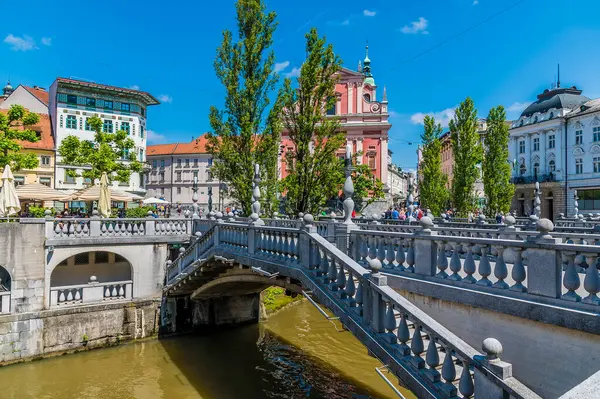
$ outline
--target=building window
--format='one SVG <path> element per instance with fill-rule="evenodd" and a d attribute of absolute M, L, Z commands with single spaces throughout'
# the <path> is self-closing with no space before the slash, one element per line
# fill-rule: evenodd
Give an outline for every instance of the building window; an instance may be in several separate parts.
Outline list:
<path fill-rule="evenodd" d="M 555 173 L 556 169 L 556 164 L 554 160 L 550 160 L 549 163 L 549 168 L 548 168 L 550 173 Z"/>
<path fill-rule="evenodd" d="M 371 101 L 371 97 L 369 93 L 365 93 L 363 96 L 363 97 L 366 102 L 370 102 Z"/>
<path fill-rule="evenodd" d="M 163 168 L 165 167 L 165 160 L 161 160 L 161 166 L 160 164 L 161 168 Z"/>
<path fill-rule="evenodd" d="M 86 118 L 85 121 L 84 127 L 86 131 L 90 131 L 92 130 L 90 124 L 89 126 L 88 120 L 91 118 Z"/>
<path fill-rule="evenodd" d="M 211 171 L 207 171 L 207 181 L 210 182 L 212 181 L 212 175 Z"/>
<path fill-rule="evenodd" d="M 105 100 L 104 103 L 104 107 L 105 109 L 109 109 L 112 110 L 113 108 L 113 101 Z"/>
<path fill-rule="evenodd" d="M 122 122 L 121 125 L 121 130 L 125 131 L 127 134 L 128 136 L 130 133 L 130 126 L 128 122 Z"/>
<path fill-rule="evenodd" d="M 525 152 L 525 142 L 526 141 L 523 140 L 519 141 L 519 152 L 520 154 L 524 154 Z"/>
<path fill-rule="evenodd" d="M 153 160 L 152 162 L 152 166 L 155 170 L 157 167 L 157 160 Z"/>
<path fill-rule="evenodd" d="M 104 120 L 102 129 L 104 133 L 113 133 L 113 124 L 112 120 Z"/>
<path fill-rule="evenodd" d="M 177 160 L 177 164 L 176 166 L 177 168 L 181 168 L 182 166 L 182 160 L 180 159 Z"/>
<path fill-rule="evenodd" d="M 326 114 L 329 115 L 336 115 L 336 104 L 334 103 L 327 109 Z"/>
<path fill-rule="evenodd" d="M 39 183 L 46 186 L 50 187 L 51 185 L 51 178 L 49 177 L 40 177 L 39 179 Z"/>
<path fill-rule="evenodd" d="M 69 171 L 67 170 L 65 170 L 65 183 L 67 183 L 71 184 L 75 183 L 75 177 L 70 176 L 67 172 Z"/>
<path fill-rule="evenodd" d="M 593 160 L 593 167 L 594 173 L 600 173 L 600 157 L 594 157 Z"/>
<path fill-rule="evenodd" d="M 165 190 L 164 187 L 161 187 L 160 191 L 161 189 L 161 195 L 164 195 L 165 194 Z"/>
<path fill-rule="evenodd" d="M 160 181 L 163 182 L 164 182 L 165 177 L 165 173 L 164 172 L 160 172 Z"/>
<path fill-rule="evenodd" d="M 533 139 L 533 151 L 539 151 L 539 137 L 537 137 Z"/>
<path fill-rule="evenodd" d="M 177 187 L 177 194 L 181 194 L 181 190 L 182 192 L 181 188 L 182 187 Z"/>
<path fill-rule="evenodd" d="M 519 170 L 521 176 L 524 176 L 526 172 L 526 168 L 524 164 L 521 164 Z"/>
<path fill-rule="evenodd" d="M 40 158 L 40 162 L 42 166 L 50 166 L 50 156 L 41 156 Z"/>
<path fill-rule="evenodd" d="M 69 129 L 77 129 L 77 118 L 73 115 L 68 115 L 66 119 L 66 128 Z"/>
<path fill-rule="evenodd" d="M 376 161 L 375 156 L 369 156 L 368 158 L 368 162 L 369 168 L 374 169 L 376 168 Z"/>
<path fill-rule="evenodd" d="M 594 127 L 593 130 L 593 141 L 595 142 L 599 142 L 600 140 L 600 127 Z"/>
<path fill-rule="evenodd" d="M 128 112 L 130 111 L 130 104 L 128 103 L 121 103 L 121 111 Z"/>
<path fill-rule="evenodd" d="M 25 177 L 23 176 L 14 176 L 14 185 L 17 187 L 25 184 Z"/>
<path fill-rule="evenodd" d="M 578 145 L 582 145 L 583 143 L 583 131 L 581 130 L 576 130 L 575 135 L 575 144 Z"/>
<path fill-rule="evenodd" d="M 143 149 L 139 149 L 139 161 L 142 162 L 144 161 L 144 151 Z"/>
<path fill-rule="evenodd" d="M 193 165 L 194 167 L 198 167 L 198 159 L 196 159 L 198 158 L 194 159 L 194 164 Z"/>
<path fill-rule="evenodd" d="M 575 174 L 582 174 L 583 172 L 583 160 L 580 158 L 579 158 L 575 160 Z"/>
<path fill-rule="evenodd" d="M 578 190 L 578 204 L 580 209 L 587 210 L 596 210 L 600 209 L 600 190 Z"/>
<path fill-rule="evenodd" d="M 132 135 L 135 136 L 136 134 L 136 126 L 134 123 L 132 126 Z"/>
<path fill-rule="evenodd" d="M 143 140 L 144 136 L 144 127 L 140 125 L 140 138 L 142 138 Z"/>
<path fill-rule="evenodd" d="M 186 159 L 185 161 L 185 165 L 186 169 L 188 167 L 190 167 L 190 159 Z"/>
<path fill-rule="evenodd" d="M 539 175 L 539 171 L 540 167 L 539 163 L 535 163 L 533 167 L 533 173 L 535 178 L 537 179 L 538 175 Z"/>
<path fill-rule="evenodd" d="M 181 180 L 182 182 L 182 175 L 181 171 L 177 171 L 175 175 L 176 177 L 176 181 L 180 182 Z"/>
<path fill-rule="evenodd" d="M 77 103 L 77 96 L 75 95 L 67 95 L 67 104 L 71 104 L 76 105 Z"/>
<path fill-rule="evenodd" d="M 555 135 L 549 135 L 548 140 L 549 149 L 554 149 L 555 147 Z"/>
<path fill-rule="evenodd" d="M 209 167 L 213 165 L 213 160 L 214 159 L 210 158 L 208 160 L 208 165 Z"/>
<path fill-rule="evenodd" d="M 94 98 L 88 98 L 90 97 L 86 98 L 86 107 L 91 107 L 95 108 L 96 106 L 96 99 Z"/>

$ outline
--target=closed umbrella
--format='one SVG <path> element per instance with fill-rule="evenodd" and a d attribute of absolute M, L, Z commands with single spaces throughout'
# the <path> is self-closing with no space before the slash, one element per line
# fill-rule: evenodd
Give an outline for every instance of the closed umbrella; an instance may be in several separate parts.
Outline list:
<path fill-rule="evenodd" d="M 111 193 L 108 187 L 108 178 L 106 172 L 103 172 L 100 181 L 100 189 L 98 205 L 99 210 L 100 214 L 104 217 L 109 217 L 111 212 Z"/>
<path fill-rule="evenodd" d="M 9 216 L 16 213 L 20 210 L 20 202 L 15 189 L 14 182 L 14 176 L 13 176 L 9 165 L 6 165 L 1 178 L 2 182 L 2 189 L 0 192 L 0 216 Z"/>

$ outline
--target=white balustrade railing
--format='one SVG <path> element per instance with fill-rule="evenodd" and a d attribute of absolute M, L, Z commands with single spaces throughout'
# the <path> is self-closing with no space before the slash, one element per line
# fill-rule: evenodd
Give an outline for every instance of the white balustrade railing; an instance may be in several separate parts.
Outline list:
<path fill-rule="evenodd" d="M 132 299 L 132 295 L 133 281 L 127 281 L 105 282 L 102 283 L 96 282 L 91 282 L 87 284 L 74 285 L 70 286 L 54 287 L 50 287 L 50 307 L 56 307 L 83 304 L 88 304 L 97 303 L 105 301 L 122 300 L 127 300 Z"/>
<path fill-rule="evenodd" d="M 57 219 L 46 219 L 46 239 L 104 237 L 134 237 L 143 236 L 147 237 L 154 236 L 184 236 L 192 234 L 192 219 L 166 219 L 144 218 L 59 218 Z"/>
<path fill-rule="evenodd" d="M 6 314 L 10 313 L 10 309 L 11 295 L 10 291 L 0 291 L 0 314 Z"/>

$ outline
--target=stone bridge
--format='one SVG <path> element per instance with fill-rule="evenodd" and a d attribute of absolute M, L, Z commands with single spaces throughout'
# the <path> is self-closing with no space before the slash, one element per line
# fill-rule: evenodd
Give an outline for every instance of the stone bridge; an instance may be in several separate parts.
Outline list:
<path fill-rule="evenodd" d="M 302 220 L 196 220 L 196 237 L 174 262 L 168 262 L 162 325 L 174 331 L 209 323 L 224 323 L 242 321 L 230 310 L 232 305 L 247 312 L 247 322 L 257 316 L 257 292 L 270 285 L 280 285 L 293 292 L 301 291 L 312 301 L 322 304 L 351 332 L 403 383 L 420 397 L 466 397 L 501 398 L 566 397 L 598 380 L 599 327 L 598 274 L 597 263 L 600 247 L 588 244 L 600 237 L 579 237 L 575 234 L 559 238 L 550 236 L 552 227 L 538 222 L 539 231 L 518 229 L 512 223 L 499 227 L 465 228 L 436 226 L 426 217 L 420 225 L 386 226 L 375 223 L 314 222 L 309 214 Z M 501 360 L 502 346 L 496 339 L 486 339 L 497 335 L 510 342 L 511 363 Z M 581 365 L 573 372 L 564 373 L 565 363 L 572 364 L 573 355 Z M 483 354 L 474 348 L 482 343 Z"/>

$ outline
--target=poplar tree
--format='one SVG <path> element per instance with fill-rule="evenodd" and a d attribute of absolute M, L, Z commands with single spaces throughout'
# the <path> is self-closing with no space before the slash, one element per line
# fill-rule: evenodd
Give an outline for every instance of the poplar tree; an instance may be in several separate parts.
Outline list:
<path fill-rule="evenodd" d="M 30 112 L 22 106 L 18 105 L 12 105 L 7 112 L 0 112 L 0 170 L 9 163 L 14 172 L 23 169 L 31 169 L 36 168 L 39 164 L 38 156 L 33 153 L 26 153 L 20 152 L 23 148 L 22 142 L 36 142 L 40 140 L 35 131 L 31 130 L 30 127 L 39 123 L 39 115 Z"/>
<path fill-rule="evenodd" d="M 484 189 L 485 194 L 487 198 L 487 206 L 488 216 L 493 216 L 498 213 L 504 213 L 510 210 L 511 203 L 514 192 L 514 185 L 510 183 L 511 173 L 511 164 L 508 162 L 509 158 L 508 146 L 509 140 L 509 128 L 506 122 L 506 113 L 503 106 L 499 106 L 490 110 L 487 120 L 487 132 L 485 138 L 485 152 L 482 165 Z"/>
<path fill-rule="evenodd" d="M 454 159 L 452 189 L 452 199 L 453 205 L 459 214 L 464 214 L 475 209 L 476 203 L 476 197 L 473 191 L 474 184 L 480 176 L 480 172 L 478 166 L 482 159 L 482 148 L 479 141 L 479 135 L 477 131 L 477 112 L 471 98 L 467 97 L 459 106 L 456 110 L 454 116 L 449 125 Z"/>
<path fill-rule="evenodd" d="M 441 152 L 442 146 L 440 138 L 442 131 L 441 123 L 436 124 L 434 118 L 427 115 L 424 119 L 424 132 L 421 136 L 422 144 L 422 160 L 420 166 L 421 181 L 420 188 L 420 202 L 424 208 L 430 208 L 435 215 L 441 214 L 445 209 L 448 198 L 448 192 L 446 188 L 447 180 L 447 176 L 442 172 L 441 165 Z"/>
<path fill-rule="evenodd" d="M 279 94 L 271 105 L 270 97 L 278 81 L 278 76 L 274 72 L 275 56 L 273 51 L 269 50 L 273 43 L 273 34 L 277 27 L 276 16 L 274 12 L 267 13 L 263 0 L 238 0 L 236 4 L 238 41 L 234 42 L 233 33 L 227 29 L 223 33 L 223 40 L 217 51 L 214 67 L 217 77 L 224 86 L 226 94 L 223 109 L 211 106 L 209 116 L 212 132 L 207 135 L 208 141 L 207 149 L 214 159 L 212 174 L 229 185 L 229 195 L 240 204 L 246 215 L 251 213 L 254 164 L 258 163 L 261 167 L 262 210 L 269 216 L 275 209 L 278 168 L 277 162 L 279 142 L 281 103 Z"/>
<path fill-rule="evenodd" d="M 306 36 L 306 51 L 307 57 L 301 68 L 297 87 L 293 87 L 290 79 L 285 80 L 283 90 L 283 119 L 289 138 L 292 143 L 292 149 L 286 153 L 286 163 L 289 171 L 282 185 L 286 193 L 286 202 L 289 213 L 296 214 L 300 212 L 316 214 L 325 204 L 326 200 L 338 194 L 343 176 L 337 156 L 337 152 L 346 141 L 345 134 L 339 131 L 340 125 L 338 118 L 327 116 L 326 110 L 336 105 L 335 85 L 337 80 L 336 73 L 340 70 L 342 61 L 334 52 L 331 44 L 327 45 L 325 39 L 318 36 L 317 30 L 313 28 Z"/>

